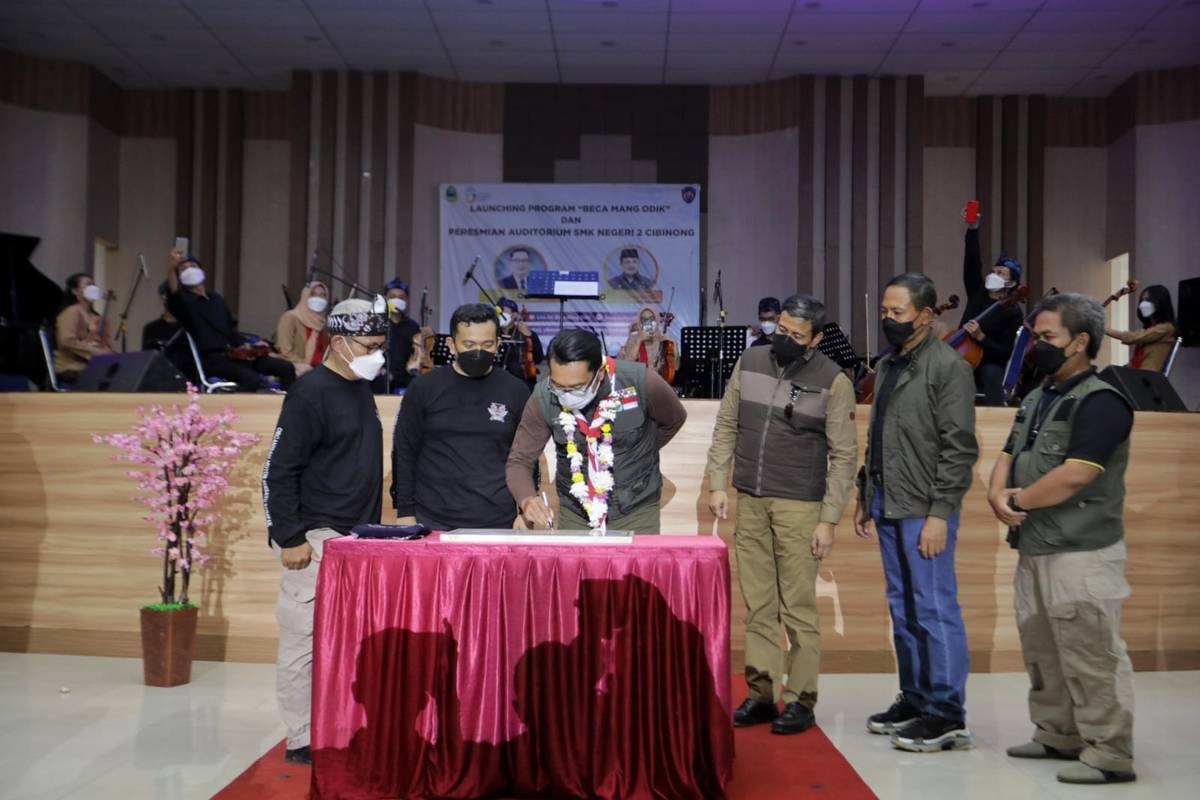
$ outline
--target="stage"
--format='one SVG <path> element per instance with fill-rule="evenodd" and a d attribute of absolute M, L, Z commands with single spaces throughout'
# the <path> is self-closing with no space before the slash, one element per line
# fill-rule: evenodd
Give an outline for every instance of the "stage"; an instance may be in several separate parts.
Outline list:
<path fill-rule="evenodd" d="M 124 464 L 112 461 L 113 449 L 91 443 L 91 434 L 127 431 L 141 405 L 182 400 L 180 396 L 97 394 L 0 394 L 0 651 L 136 657 L 141 652 L 137 608 L 157 599 L 158 559 L 149 554 L 156 544 Z M 1123 630 L 1135 667 L 1143 670 L 1200 668 L 1200 631 L 1193 622 L 1200 613 L 1200 551 L 1195 541 L 1200 519 L 1200 415 L 1139 413 L 1134 428 L 1126 510 L 1131 596 L 1124 606 Z M 205 397 L 206 409 L 230 405 L 243 417 L 238 427 L 262 437 L 232 476 L 225 518 L 212 536 L 209 567 L 193 581 L 192 600 L 202 607 L 196 657 L 209 660 L 273 662 L 276 628 L 274 609 L 279 567 L 267 546 L 259 486 L 262 465 L 282 400 L 277 395 Z M 958 549 L 958 576 L 974 672 L 1022 670 L 1012 610 L 1011 579 L 1016 558 L 985 503 L 985 481 L 1011 424 L 1012 409 L 979 409 L 977 434 L 983 451 L 964 507 Z M 854 537 L 849 510 L 838 528 L 835 550 L 822 568 L 818 592 L 822 616 L 825 672 L 890 672 L 894 666 L 877 544 Z M 719 534 L 732 545 L 733 515 L 718 524 L 708 512 L 703 471 L 718 402 L 685 400 L 690 419 L 664 453 L 663 530 L 682 535 Z M 741 668 L 744 611 L 736 585 L 733 589 L 732 647 L 734 668 Z M 390 460 L 391 434 L 399 399 L 378 398 L 385 436 L 385 459 Z M 857 409 L 860 451 L 865 444 L 866 407 Z"/>

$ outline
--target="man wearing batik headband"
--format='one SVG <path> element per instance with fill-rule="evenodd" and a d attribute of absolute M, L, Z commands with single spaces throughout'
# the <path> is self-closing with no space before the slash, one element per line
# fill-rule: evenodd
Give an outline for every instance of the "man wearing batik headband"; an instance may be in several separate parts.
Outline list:
<path fill-rule="evenodd" d="M 337 304 L 325 323 L 331 338 L 324 363 L 298 379 L 284 401 L 263 474 L 263 497 L 270 543 L 283 565 L 276 614 L 280 629 L 277 666 L 277 697 L 287 733 L 287 761 L 311 764 L 309 744 L 313 613 L 317 574 L 325 540 L 347 534 L 356 525 L 380 522 L 382 502 L 382 429 L 370 384 L 383 367 L 388 323 L 385 300 L 378 296 L 374 303 L 356 298 Z"/>
<path fill-rule="evenodd" d="M 526 406 L 506 465 L 507 484 L 528 527 L 541 530 L 551 525 L 551 514 L 532 480 L 534 467 L 547 441 L 553 437 L 557 451 L 556 482 L 559 504 L 557 527 L 566 531 L 607 528 L 657 534 L 660 529 L 659 501 L 662 483 L 658 452 L 677 433 L 686 420 L 686 412 L 675 393 L 661 377 L 641 364 L 615 360 L 604 355 L 600 340 L 592 332 L 567 329 L 552 339 L 548 352 L 549 378 L 538 383 Z"/>
<path fill-rule="evenodd" d="M 414 347 L 414 338 L 421 332 L 420 323 L 408 315 L 409 291 L 409 284 L 400 278 L 395 278 L 384 285 L 390 324 L 388 345 L 386 350 L 387 374 L 390 378 L 390 389 L 407 388 L 413 377 L 408 371 L 407 366 Z M 376 383 L 375 388 L 382 392 L 385 379 L 381 377 Z"/>

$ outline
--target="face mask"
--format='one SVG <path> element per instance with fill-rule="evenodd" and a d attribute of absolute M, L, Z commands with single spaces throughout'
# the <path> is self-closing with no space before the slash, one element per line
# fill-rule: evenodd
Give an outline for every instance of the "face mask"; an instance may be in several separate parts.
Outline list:
<path fill-rule="evenodd" d="M 990 292 L 1000 291 L 1005 288 L 1006 282 L 1002 277 L 994 273 L 989 273 L 985 279 L 984 285 L 986 290 Z"/>
<path fill-rule="evenodd" d="M 598 385 L 593 387 L 594 378 L 586 387 L 565 391 L 552 388 L 553 393 L 563 408 L 569 411 L 581 410 L 591 403 L 598 393 Z"/>
<path fill-rule="evenodd" d="M 390 313 L 395 314 L 403 313 L 407 308 L 407 301 L 402 298 L 392 298 L 387 301 L 388 309 Z"/>
<path fill-rule="evenodd" d="M 777 328 L 777 323 L 770 321 L 764 321 L 760 323 L 760 328 L 763 334 L 768 337 L 773 335 Z"/>
<path fill-rule="evenodd" d="M 461 352 L 456 355 L 456 361 L 461 369 L 468 377 L 475 378 L 482 377 L 490 372 L 494 364 L 495 354 L 489 351 L 481 349 L 474 349 Z"/>
<path fill-rule="evenodd" d="M 103 292 L 99 287 L 92 283 L 83 290 L 83 297 L 90 302 L 95 302 L 100 300 L 103 296 Z"/>
<path fill-rule="evenodd" d="M 808 351 L 807 347 L 796 342 L 790 337 L 783 334 L 773 334 L 771 348 L 778 362 L 782 365 L 787 365 L 805 356 Z"/>
<path fill-rule="evenodd" d="M 513 317 L 511 313 L 505 312 L 499 316 L 499 320 L 501 328 L 507 328 L 513 321 Z"/>
<path fill-rule="evenodd" d="M 374 380 L 384 366 L 386 360 L 383 352 L 380 351 L 363 356 L 357 356 L 351 359 L 347 359 L 339 353 L 339 357 L 344 359 L 353 373 L 359 378 L 368 382 Z"/>
<path fill-rule="evenodd" d="M 1156 309 L 1154 304 L 1149 301 L 1141 301 L 1138 306 L 1138 312 L 1140 316 L 1147 318 L 1152 317 Z"/>
<path fill-rule="evenodd" d="M 641 329 L 643 332 L 648 334 L 653 332 L 655 328 L 655 323 L 653 319 L 641 320 Z"/>
<path fill-rule="evenodd" d="M 328 302 L 326 298 L 317 296 L 309 297 L 307 301 L 308 308 L 312 311 L 319 314 L 324 312 L 328 306 Z"/>
<path fill-rule="evenodd" d="M 1046 375 L 1052 375 L 1058 372 L 1068 359 L 1064 348 L 1057 347 L 1045 341 L 1037 341 L 1032 350 L 1032 362 L 1037 370 Z"/>
<path fill-rule="evenodd" d="M 889 318 L 883 320 L 882 324 L 884 336 L 893 347 L 900 348 L 911 339 L 915 332 L 915 326 L 913 321 L 901 323 Z"/>
<path fill-rule="evenodd" d="M 203 284 L 205 281 L 205 273 L 200 267 L 192 266 L 183 270 L 179 276 L 179 280 L 184 286 L 193 287 Z"/>

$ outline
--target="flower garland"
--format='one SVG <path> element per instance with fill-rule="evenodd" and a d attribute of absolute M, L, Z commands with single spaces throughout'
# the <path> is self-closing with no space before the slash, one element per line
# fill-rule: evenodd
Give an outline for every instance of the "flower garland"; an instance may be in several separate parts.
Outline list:
<path fill-rule="evenodd" d="M 598 404 L 596 414 L 589 425 L 579 412 L 562 411 L 556 418 L 566 437 L 566 451 L 571 473 L 570 494 L 579 501 L 587 515 L 590 527 L 594 530 L 603 528 L 606 524 L 609 496 L 614 487 L 612 468 L 614 462 L 612 428 L 612 423 L 621 407 L 621 401 L 615 394 L 615 381 L 612 393 Z M 583 470 L 584 453 L 579 448 L 575 438 L 576 429 L 585 435 L 588 466 L 586 479 Z"/>

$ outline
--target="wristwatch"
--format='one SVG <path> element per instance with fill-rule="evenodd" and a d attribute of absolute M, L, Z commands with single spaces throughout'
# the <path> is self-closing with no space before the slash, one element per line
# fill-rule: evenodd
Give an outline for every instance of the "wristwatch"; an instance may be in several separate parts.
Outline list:
<path fill-rule="evenodd" d="M 1018 504 L 1016 498 L 1016 494 L 1008 496 L 1008 504 L 1009 508 L 1020 513 L 1026 513 L 1029 511 Z"/>

